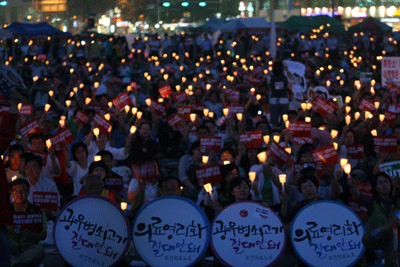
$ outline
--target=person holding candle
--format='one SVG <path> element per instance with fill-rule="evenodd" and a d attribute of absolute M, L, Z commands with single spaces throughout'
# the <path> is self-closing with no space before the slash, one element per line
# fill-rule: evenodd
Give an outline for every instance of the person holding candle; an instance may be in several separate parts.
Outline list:
<path fill-rule="evenodd" d="M 21 160 L 21 156 L 24 151 L 24 147 L 18 144 L 14 144 L 9 147 L 8 152 L 8 162 L 6 162 L 6 166 L 5 171 L 7 179 L 7 180 L 10 184 L 12 177 L 20 175 L 19 170 L 19 165 Z"/>
<path fill-rule="evenodd" d="M 289 103 L 290 91 L 288 87 L 288 81 L 284 73 L 284 66 L 282 62 L 278 60 L 273 63 L 273 74 L 270 81 L 271 98 L 270 99 L 271 124 L 275 126 L 282 122 L 281 115 L 283 114 L 287 114 L 289 109 Z"/>

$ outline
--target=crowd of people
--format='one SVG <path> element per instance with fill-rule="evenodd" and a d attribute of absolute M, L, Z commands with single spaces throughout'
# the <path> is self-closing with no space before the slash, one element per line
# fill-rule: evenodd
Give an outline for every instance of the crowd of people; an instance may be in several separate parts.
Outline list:
<path fill-rule="evenodd" d="M 400 210 L 395 177 L 381 171 L 380 164 L 400 159 L 400 109 L 398 86 L 381 82 L 382 56 L 399 57 L 400 43 L 391 33 L 349 33 L 345 36 L 335 36 L 324 32 L 305 34 L 284 32 L 276 39 L 277 49 L 276 58 L 270 52 L 270 33 L 247 33 L 212 35 L 183 33 L 179 35 L 152 35 L 135 37 L 131 46 L 122 36 L 60 37 L 56 36 L 39 39 L 19 38 L 1 41 L 0 58 L 3 64 L 13 66 L 22 78 L 26 87 L 21 92 L 21 105 L 14 101 L 8 115 L 1 120 L 0 135 L 5 171 L 11 194 L 14 211 L 36 210 L 33 197 L 35 192 L 56 193 L 58 206 L 51 210 L 43 208 L 43 226 L 40 232 L 17 232 L 10 225 L 0 231 L 2 243 L 9 244 L 13 264 L 38 264 L 44 255 L 37 243 L 46 238 L 46 221 L 54 220 L 60 208 L 76 197 L 93 194 L 101 195 L 119 203 L 128 202 L 127 216 L 132 220 L 143 205 L 160 196 L 176 195 L 190 198 L 202 207 L 211 221 L 223 208 L 232 203 L 247 200 L 257 201 L 276 211 L 285 223 L 289 224 L 300 209 L 310 203 L 323 199 L 336 200 L 353 208 L 369 228 L 363 242 L 368 248 L 384 250 L 386 266 L 397 266 L 398 262 L 391 239 L 393 221 L 398 222 L 396 211 Z M 206 191 L 202 180 L 196 177 L 196 169 L 213 164 L 219 165 L 222 182 L 214 183 L 211 194 Z M 332 145 L 338 150 L 336 160 L 325 165 L 313 158 L 313 151 Z M 287 59 L 305 65 L 304 80 L 297 84 L 286 64 Z M 379 151 L 374 143 L 374 136 L 395 136 L 397 143 L 389 150 Z M 290 122 L 311 122 L 309 138 L 300 138 L 290 128 Z M 47 140 L 67 127 L 74 139 L 57 146 Z M 261 131 L 263 141 L 256 146 L 240 141 L 241 133 Z M 206 137 L 218 137 L 221 142 L 219 149 L 206 150 L 201 140 Z M 285 162 L 270 149 L 275 143 L 289 155 Z M 9 252 L 2 250 L 0 266 L 10 266 Z M 331 105 L 333 111 L 323 112 L 315 103 L 322 100 Z M 38 126 L 21 135 L 20 129 L 36 120 Z M 346 159 L 352 170 L 348 177 L 341 159 Z M 279 178 L 279 174 L 286 174 L 284 189 Z M 11 221 L 10 216 L 4 216 L 3 224 Z M 6 120 L 12 113 L 13 123 Z M 363 73 L 368 73 L 368 79 L 362 79 Z M 11 133 L 14 129 L 17 133 L 15 139 Z"/>

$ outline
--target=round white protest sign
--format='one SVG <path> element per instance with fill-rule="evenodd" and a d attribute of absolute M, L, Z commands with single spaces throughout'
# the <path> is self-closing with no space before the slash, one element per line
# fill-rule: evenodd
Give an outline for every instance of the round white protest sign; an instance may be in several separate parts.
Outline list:
<path fill-rule="evenodd" d="M 348 207 L 340 203 L 332 201 L 318 201 L 304 207 L 296 216 L 292 222 L 291 231 L 291 241 L 297 255 L 309 266 L 321 266 L 328 267 L 353 266 L 361 257 L 365 249 L 361 240 L 365 232 L 365 228 L 360 218 Z"/>
<path fill-rule="evenodd" d="M 209 244 L 210 232 L 210 225 L 207 217 L 203 210 L 194 202 L 186 198 L 173 196 L 167 196 L 151 201 L 141 209 L 136 217 L 133 227 L 133 243 L 138 253 L 147 264 L 154 267 L 163 266 L 172 266 L 176 267 L 185 266 L 190 266 L 199 261 L 206 251 Z"/>
<path fill-rule="evenodd" d="M 56 221 L 54 231 L 54 238 L 56 247 L 63 259 L 73 266 L 78 266 L 82 267 L 91 266 L 111 266 L 123 259 L 129 247 L 131 235 L 130 227 L 127 218 L 120 208 L 113 202 L 106 198 L 98 196 L 84 196 L 76 199 L 67 204 L 61 211 Z"/>
<path fill-rule="evenodd" d="M 274 211 L 255 202 L 246 201 L 232 204 L 221 211 L 213 221 L 211 233 L 211 246 L 214 253 L 221 262 L 228 266 L 250 266 L 254 267 L 263 266 L 272 266 L 277 262 L 284 252 L 286 241 L 283 224 L 280 218 L 276 215 Z"/>

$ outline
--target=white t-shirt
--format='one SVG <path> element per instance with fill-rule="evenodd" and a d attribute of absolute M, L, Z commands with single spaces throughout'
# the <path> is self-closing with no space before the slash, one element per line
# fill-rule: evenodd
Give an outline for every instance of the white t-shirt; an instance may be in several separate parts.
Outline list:
<path fill-rule="evenodd" d="M 143 204 L 147 204 L 149 202 L 157 198 L 158 184 L 158 182 L 153 185 L 150 185 L 152 184 L 146 182 L 145 191 L 144 200 Z M 132 179 L 129 184 L 128 190 L 128 194 L 136 190 L 139 186 L 139 182 L 136 178 L 132 178 Z"/>

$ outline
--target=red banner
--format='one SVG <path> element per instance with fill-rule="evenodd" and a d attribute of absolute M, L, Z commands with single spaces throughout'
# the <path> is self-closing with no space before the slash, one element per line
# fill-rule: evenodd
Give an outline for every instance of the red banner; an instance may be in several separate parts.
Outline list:
<path fill-rule="evenodd" d="M 57 193 L 45 192 L 33 192 L 33 204 L 40 206 L 43 210 L 44 209 L 51 211 L 57 211 L 58 209 L 58 195 Z"/>
<path fill-rule="evenodd" d="M 365 98 L 363 98 L 359 105 L 359 109 L 364 110 L 362 111 L 366 111 L 373 112 L 375 109 L 374 103 L 372 101 Z"/>
<path fill-rule="evenodd" d="M 307 143 L 312 144 L 314 143 L 314 139 L 311 137 L 294 137 L 290 140 L 294 143 L 300 146 Z"/>
<path fill-rule="evenodd" d="M 45 54 L 38 54 L 37 59 L 38 60 L 43 61 L 43 62 L 47 60 L 47 55 Z"/>
<path fill-rule="evenodd" d="M 396 136 L 392 135 L 389 135 L 385 136 L 375 136 L 373 137 L 374 143 L 374 151 L 378 153 L 381 152 L 385 151 L 389 153 L 393 153 L 397 152 L 397 140 Z"/>
<path fill-rule="evenodd" d="M 394 123 L 397 115 L 398 114 L 390 111 L 386 111 L 384 115 L 385 115 L 385 120 L 389 126 L 392 126 Z"/>
<path fill-rule="evenodd" d="M 320 114 L 324 117 L 326 118 L 327 114 L 331 114 L 334 113 L 337 108 L 337 107 L 336 103 L 330 100 L 327 100 L 321 97 L 317 97 L 319 98 L 314 99 L 312 109 Z"/>
<path fill-rule="evenodd" d="M 320 177 L 326 173 L 327 171 L 326 166 L 329 165 L 334 165 L 339 162 L 338 161 L 338 156 L 337 152 L 334 147 L 333 144 L 311 151 L 314 163 L 318 172 L 319 176 Z"/>
<path fill-rule="evenodd" d="M 75 141 L 75 138 L 72 133 L 68 127 L 64 127 L 62 130 L 53 135 L 49 138 L 51 140 L 52 146 L 54 146 L 56 150 L 61 150 L 63 146 L 68 145 Z"/>
<path fill-rule="evenodd" d="M 174 101 L 178 103 L 184 103 L 189 101 L 187 94 L 184 92 L 178 92 L 174 94 L 173 95 Z"/>
<path fill-rule="evenodd" d="M 201 137 L 200 140 L 200 147 L 203 152 L 213 151 L 219 153 L 222 147 L 222 139 L 221 137 L 213 136 L 209 136 L 207 137 Z"/>
<path fill-rule="evenodd" d="M 74 119 L 73 117 L 73 122 L 74 122 L 79 125 L 85 125 L 89 120 L 89 116 L 87 114 L 80 110 L 79 109 L 76 113 Z"/>
<path fill-rule="evenodd" d="M 249 132 L 240 133 L 239 136 L 239 141 L 242 143 L 244 143 L 246 148 L 259 148 L 261 147 L 263 142 L 262 131 L 251 131 Z"/>
<path fill-rule="evenodd" d="M 192 106 L 191 107 L 192 111 L 199 111 L 204 112 L 202 111 L 206 108 L 205 105 L 202 105 L 194 103 L 190 105 Z"/>
<path fill-rule="evenodd" d="M 175 130 L 177 130 L 180 123 L 181 118 L 180 117 L 178 114 L 175 114 L 173 115 L 167 119 L 169 125 Z"/>
<path fill-rule="evenodd" d="M 168 84 L 166 85 L 165 85 L 159 88 L 158 90 L 162 98 L 168 98 L 169 96 L 169 95 L 173 94 L 173 91 L 170 85 Z"/>
<path fill-rule="evenodd" d="M 183 120 L 187 123 L 190 121 L 191 107 L 190 105 L 185 105 L 187 106 L 178 106 L 177 109 L 178 113 Z"/>
<path fill-rule="evenodd" d="M 362 159 L 364 156 L 365 155 L 364 150 L 364 146 L 361 144 L 357 144 L 355 145 L 349 145 L 345 148 L 347 148 L 347 155 L 349 158 L 356 159 Z"/>
<path fill-rule="evenodd" d="M 236 105 L 232 105 L 228 107 L 229 111 L 228 117 L 232 118 L 236 118 L 236 114 L 240 113 L 244 114 L 244 107 L 242 106 Z M 244 117 L 243 119 L 245 119 Z"/>
<path fill-rule="evenodd" d="M 232 104 L 239 104 L 240 92 L 240 91 L 233 89 L 229 88 L 228 87 L 225 91 L 229 98 Z"/>
<path fill-rule="evenodd" d="M 293 137 L 311 137 L 311 130 L 312 126 L 311 122 L 297 121 L 289 121 L 289 126 L 288 130 L 293 133 Z"/>
<path fill-rule="evenodd" d="M 43 213 L 40 209 L 40 211 L 22 212 L 13 212 L 13 222 L 14 230 L 15 232 L 19 232 L 24 230 L 28 230 L 34 232 L 41 232 L 43 228 L 42 226 L 43 220 Z"/>
<path fill-rule="evenodd" d="M 154 161 L 150 161 L 146 162 L 137 164 L 132 164 L 131 166 L 133 173 L 134 178 L 138 179 L 140 181 L 145 181 L 151 183 L 149 184 L 154 184 L 157 182 L 158 174 L 159 172 L 157 163 Z"/>
<path fill-rule="evenodd" d="M 6 116 L 9 112 L 10 107 L 8 106 L 0 106 L 0 116 Z"/>
<path fill-rule="evenodd" d="M 35 133 L 42 133 L 42 129 L 37 120 L 35 119 L 32 120 L 19 128 L 21 135 L 31 135 Z"/>
<path fill-rule="evenodd" d="M 121 191 L 123 188 L 123 177 L 121 176 L 113 176 L 111 177 L 107 177 L 105 181 L 105 184 L 112 188 L 113 190 L 117 191 Z"/>
<path fill-rule="evenodd" d="M 221 183 L 222 179 L 220 171 L 220 167 L 217 163 L 212 165 L 208 165 L 200 167 L 195 168 L 195 171 L 197 179 L 202 181 L 203 184 L 211 183 L 212 184 Z"/>
<path fill-rule="evenodd" d="M 23 104 L 20 109 L 19 112 L 22 115 L 26 115 L 28 116 L 33 115 L 33 106 L 29 104 Z"/>
<path fill-rule="evenodd" d="M 154 108 L 154 109 L 158 116 L 162 118 L 166 118 L 166 109 L 164 105 L 152 100 L 151 101 L 151 107 Z"/>
<path fill-rule="evenodd" d="M 40 157 L 41 159 L 42 157 L 43 162 L 43 166 L 45 166 L 47 162 L 47 156 L 48 154 L 44 152 L 36 151 L 29 148 L 26 148 L 26 152 L 28 152 Z"/>
<path fill-rule="evenodd" d="M 112 123 L 108 121 L 102 116 L 99 114 L 97 112 L 93 118 L 94 122 L 96 123 L 97 127 L 99 127 L 101 133 L 106 133 L 111 131 Z"/>
<path fill-rule="evenodd" d="M 112 102 L 115 108 L 120 111 L 124 109 L 126 105 L 131 106 L 132 106 L 131 100 L 127 92 L 124 92 L 120 94 L 113 99 Z"/>
<path fill-rule="evenodd" d="M 272 140 L 269 149 L 269 156 L 271 156 L 275 158 L 275 162 L 279 165 L 282 166 L 290 159 L 290 155 L 277 143 L 273 141 Z"/>

